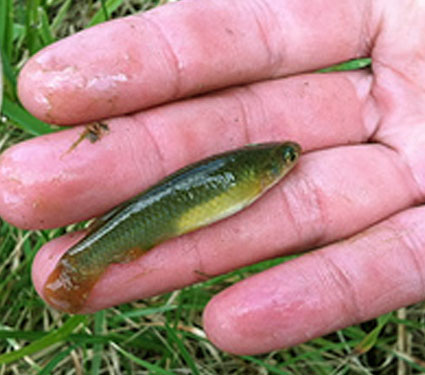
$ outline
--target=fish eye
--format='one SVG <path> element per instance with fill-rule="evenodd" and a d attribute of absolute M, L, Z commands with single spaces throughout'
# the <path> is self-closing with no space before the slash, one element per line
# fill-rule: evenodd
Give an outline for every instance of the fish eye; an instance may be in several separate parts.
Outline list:
<path fill-rule="evenodd" d="M 285 162 L 292 163 L 296 161 L 298 156 L 297 152 L 292 148 L 287 148 L 283 153 L 283 158 Z"/>

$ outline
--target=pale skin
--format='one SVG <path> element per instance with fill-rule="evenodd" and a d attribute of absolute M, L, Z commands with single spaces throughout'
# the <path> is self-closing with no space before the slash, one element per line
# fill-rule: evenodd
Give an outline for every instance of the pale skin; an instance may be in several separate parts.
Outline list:
<path fill-rule="evenodd" d="M 158 8 L 149 13 L 104 24 L 57 43 L 29 60 L 19 79 L 19 95 L 26 108 L 45 121 L 74 126 L 107 117 L 110 132 L 94 145 L 86 140 L 69 153 L 65 153 L 83 130 L 79 127 L 25 142 L 7 150 L 0 158 L 0 215 L 17 226 L 28 228 L 54 228 L 99 215 L 182 166 L 205 156 L 249 143 L 274 140 L 294 140 L 301 144 L 305 152 L 294 172 L 252 207 L 218 224 L 165 243 L 132 263 L 111 266 L 95 287 L 82 312 L 88 312 L 176 289 L 203 279 L 204 275 L 216 275 L 265 259 L 297 252 L 314 251 L 236 284 L 213 298 L 204 312 L 204 326 L 210 340 L 221 349 L 240 354 L 255 354 L 293 345 L 425 299 L 425 119 L 425 7 L 422 1 L 374 0 L 329 1 L 237 0 L 186 1 Z M 33 265 L 33 281 L 41 295 L 44 282 L 60 257 L 82 234 L 73 234 L 52 241 L 40 250 Z M 326 74 L 308 74 L 316 69 L 353 58 L 371 55 L 373 60 L 373 71 Z M 187 98 L 202 93 L 206 96 Z"/>

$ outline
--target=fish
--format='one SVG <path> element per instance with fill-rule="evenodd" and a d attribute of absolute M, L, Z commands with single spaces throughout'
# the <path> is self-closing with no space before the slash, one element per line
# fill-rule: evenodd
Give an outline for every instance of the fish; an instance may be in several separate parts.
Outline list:
<path fill-rule="evenodd" d="M 92 289 L 110 265 L 116 263 L 126 263 L 135 260 L 160 243 L 199 229 L 235 214 L 252 204 L 277 183 L 295 166 L 301 153 L 300 145 L 291 141 L 252 144 L 212 156 L 189 165 L 178 170 L 141 193 L 121 204 L 96 220 L 85 236 L 64 253 L 48 277 L 43 289 L 43 295 L 48 303 L 56 309 L 70 313 L 78 313 L 84 306 Z"/>

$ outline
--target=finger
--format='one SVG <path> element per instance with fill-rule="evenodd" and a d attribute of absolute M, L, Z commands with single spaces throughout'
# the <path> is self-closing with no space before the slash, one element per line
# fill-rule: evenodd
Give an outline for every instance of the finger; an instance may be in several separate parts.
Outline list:
<path fill-rule="evenodd" d="M 18 226 L 28 228 L 46 228 L 60 226 L 99 215 L 141 191 L 162 177 L 189 163 L 218 152 L 238 147 L 248 143 L 276 140 L 294 140 L 300 143 L 306 151 L 338 144 L 358 143 L 366 140 L 374 131 L 378 118 L 368 96 L 370 85 L 370 75 L 362 73 L 328 75 L 308 75 L 256 84 L 174 104 L 143 112 L 138 115 L 107 121 L 110 130 L 95 144 L 85 140 L 70 152 L 71 145 L 80 137 L 81 129 L 73 129 L 34 139 L 9 149 L 0 157 L 0 216 Z"/>
<path fill-rule="evenodd" d="M 38 117 L 48 122 L 64 124 L 75 124 L 131 112 L 171 100 L 223 87 L 312 70 L 345 60 L 367 54 L 367 47 L 362 40 L 368 1 L 348 1 L 336 3 L 330 0 L 305 3 L 301 2 L 239 0 L 230 2 L 223 0 L 189 1 L 161 7 L 143 14 L 109 22 L 86 30 L 48 47 L 32 58 L 23 69 L 19 81 L 19 93 L 21 100 L 28 110 Z"/>
<path fill-rule="evenodd" d="M 408 182 L 411 178 L 408 172 L 403 170 L 393 152 L 377 145 L 360 145 L 343 147 L 313 152 L 303 156 L 298 166 L 279 184 L 256 203 L 242 212 L 226 220 L 194 233 L 166 242 L 130 264 L 115 264 L 110 266 L 93 290 L 83 312 L 92 312 L 99 309 L 176 289 L 203 279 L 202 277 L 220 274 L 242 266 L 273 257 L 319 246 L 351 235 L 403 208 L 413 204 L 417 197 L 413 188 Z M 39 293 L 56 263 L 57 256 L 65 251 L 69 243 L 62 239 L 48 245 L 39 252 L 34 263 L 34 282 Z"/>
<path fill-rule="evenodd" d="M 373 96 L 381 108 L 385 108 L 387 115 L 383 117 L 378 130 L 374 136 L 374 140 L 387 145 L 396 150 L 410 167 L 413 175 L 424 193 L 425 191 L 425 157 L 422 151 L 425 145 L 425 57 L 416 52 L 425 50 L 425 34 L 420 31 L 425 26 L 425 8 L 415 2 L 395 2 L 390 7 L 383 1 L 381 6 L 385 26 L 376 41 L 373 53 L 373 65 L 374 75 Z"/>
<path fill-rule="evenodd" d="M 365 321 L 398 308 L 421 301 L 425 298 L 425 207 L 420 207 L 406 211 L 391 218 L 355 237 L 293 260 L 250 278 L 228 289 L 213 299 L 205 310 L 204 323 L 208 336 L 216 345 L 224 350 L 240 354 L 254 354 L 294 345 L 359 322 Z"/>
<path fill-rule="evenodd" d="M 376 4 L 385 25 L 376 39 L 376 44 L 372 52 L 373 62 L 373 67 L 375 75 L 374 95 L 379 102 L 386 107 L 390 116 L 387 122 L 388 127 L 396 128 L 403 127 L 408 122 L 415 122 L 419 115 L 423 118 L 425 97 L 423 89 L 425 82 L 425 59 L 423 55 L 416 53 L 425 49 L 425 35 L 420 30 L 424 27 L 425 9 L 418 1 L 408 2 L 395 2 L 389 5 L 384 0 Z M 385 134 L 386 127 L 383 132 L 385 136 L 390 137 L 390 134 Z"/>

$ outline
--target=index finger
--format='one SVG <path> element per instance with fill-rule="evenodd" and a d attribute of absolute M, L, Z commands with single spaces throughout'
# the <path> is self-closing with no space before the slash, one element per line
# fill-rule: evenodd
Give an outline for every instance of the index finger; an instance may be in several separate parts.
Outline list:
<path fill-rule="evenodd" d="M 109 22 L 86 30 L 54 44 L 41 51 L 29 61 L 22 71 L 19 81 L 19 95 L 24 106 L 36 116 L 47 122 L 62 124 L 76 124 L 135 111 L 161 103 L 219 88 L 313 70 L 331 64 L 366 54 L 366 46 L 360 41 L 365 22 L 364 15 L 368 1 L 348 1 L 336 3 L 330 0 L 303 2 L 239 0 L 230 2 L 223 0 L 186 1 L 161 7 L 146 13 Z M 332 8 L 332 12 L 325 12 L 327 8 Z"/>

